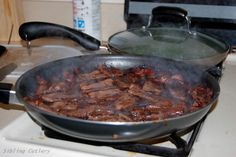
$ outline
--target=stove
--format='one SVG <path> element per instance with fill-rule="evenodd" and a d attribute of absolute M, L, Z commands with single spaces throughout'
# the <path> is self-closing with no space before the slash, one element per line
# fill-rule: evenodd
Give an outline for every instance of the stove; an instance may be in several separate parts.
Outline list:
<path fill-rule="evenodd" d="M 210 0 L 197 0 L 199 1 L 193 0 L 125 0 L 124 18 L 128 29 L 133 28 L 138 28 L 149 25 L 150 14 L 151 14 L 153 8 L 160 6 L 178 7 L 183 9 L 187 11 L 188 18 L 191 19 L 190 30 L 201 32 L 219 37 L 232 45 L 236 45 L 236 2 L 233 0 L 216 0 L 218 1 Z M 177 18 L 170 18 L 171 19 L 166 21 L 171 22 Z M 164 21 L 158 21 L 159 24 Z M 165 21 L 166 19 L 169 17 L 165 17 Z"/>
<path fill-rule="evenodd" d="M 191 150 L 197 136 L 200 131 L 201 126 L 207 116 L 203 118 L 197 123 L 191 127 L 180 131 L 177 133 L 172 133 L 172 134 L 165 137 L 160 138 L 154 138 L 144 141 L 133 142 L 127 143 L 112 143 L 96 142 L 78 139 L 79 138 L 73 138 L 56 132 L 48 128 L 44 127 L 42 127 L 45 136 L 50 138 L 62 140 L 75 142 L 88 144 L 98 146 L 106 146 L 119 150 L 129 151 L 137 153 L 167 157 L 183 157 L 188 156 Z M 163 146 L 160 144 L 164 142 L 171 142 L 171 144 L 175 147 L 167 146 Z M 188 134 L 188 139 L 185 139 L 180 136 L 186 135 L 184 134 Z"/>
<path fill-rule="evenodd" d="M 156 156 L 173 157 L 184 156 L 195 157 L 204 156 L 208 157 L 235 156 L 234 147 L 236 144 L 236 127 L 233 120 L 236 112 L 236 107 L 234 103 L 236 100 L 235 93 L 236 85 L 233 80 L 236 76 L 236 55 L 231 53 L 223 63 L 223 61 L 209 70 L 209 73 L 220 79 L 221 93 L 218 101 L 212 108 L 209 114 L 193 126 L 172 134 L 168 136 L 149 139 L 135 143 L 109 143 L 95 142 L 83 140 L 66 136 L 53 131 L 43 126 L 37 125 L 37 122 L 33 121 L 20 105 L 10 105 L 0 104 L 0 157 L 16 156 L 21 157 L 26 156 L 47 157 L 56 156 L 60 157 L 64 156 L 103 157 L 108 156 L 121 157 L 152 157 Z M 46 40 L 32 41 L 30 49 L 25 45 L 4 45 L 8 50 L 0 55 L 0 68 L 13 63 L 16 67 L 9 72 L 1 82 L 14 84 L 18 77 L 26 71 L 38 65 L 58 59 L 74 56 L 88 54 L 92 52 L 87 51 L 70 41 L 55 40 L 47 38 Z M 127 28 L 142 27 L 148 19 L 146 13 L 140 16 L 138 11 L 134 6 L 143 3 L 141 0 L 126 0 L 125 17 L 127 24 Z M 145 11 L 150 11 L 149 1 L 143 5 Z M 133 17 L 140 18 L 139 25 L 133 23 Z M 93 54 L 102 53 L 107 53 L 107 51 L 100 50 L 92 53 Z M 13 104 L 18 104 L 17 99 L 12 98 Z M 154 3 L 159 1 L 150 1 L 152 7 Z M 200 22 L 205 20 L 202 16 Z M 229 41 L 233 43 L 234 39 Z M 175 1 L 179 4 L 181 2 Z M 129 5 L 131 9 L 126 6 Z M 159 2 L 164 3 L 164 1 Z"/>
<path fill-rule="evenodd" d="M 30 156 L 34 155 L 39 157 L 52 156 L 63 156 L 67 155 L 74 156 L 97 157 L 112 156 L 132 157 L 170 156 L 188 156 L 192 157 L 197 156 L 233 156 L 234 152 L 233 146 L 235 145 L 236 137 L 235 139 L 236 128 L 232 120 L 236 111 L 236 108 L 234 104 L 235 100 L 234 92 L 235 86 L 233 78 L 236 77 L 236 58 L 235 54 L 230 54 L 227 59 L 220 67 L 224 74 L 221 78 L 220 84 L 221 86 L 221 92 L 219 100 L 206 119 L 203 119 L 192 127 L 173 134 L 167 137 L 150 139 L 139 143 L 124 143 L 118 144 L 93 142 L 71 138 L 51 131 L 50 129 L 37 125 L 20 106 L 0 104 L 0 144 L 0 157 L 11 156 Z M 38 45 L 33 43 L 29 51 L 25 46 L 15 45 L 5 45 L 9 51 L 1 59 L 5 59 L 5 64 L 14 62 L 18 67 L 8 74 L 2 82 L 14 83 L 19 76 L 24 72 L 37 65 L 57 59 L 72 56 L 90 54 L 90 52 L 85 51 L 77 45 L 56 45 L 58 44 Z M 94 53 L 104 53 L 103 51 Z M 218 149 L 221 147 L 225 149 Z M 224 147 L 226 145 L 229 147 Z"/>

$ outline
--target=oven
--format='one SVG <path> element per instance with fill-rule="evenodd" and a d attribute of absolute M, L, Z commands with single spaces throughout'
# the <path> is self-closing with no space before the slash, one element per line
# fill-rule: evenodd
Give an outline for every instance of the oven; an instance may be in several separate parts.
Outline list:
<path fill-rule="evenodd" d="M 209 0 L 205 1 L 201 0 L 200 1 L 190 0 L 149 0 L 145 1 L 139 0 L 125 0 L 124 18 L 127 24 L 127 28 L 133 28 L 140 27 L 148 25 L 149 18 L 153 8 L 160 6 L 180 7 L 186 10 L 191 20 L 191 29 L 211 34 L 218 36 L 227 41 L 232 45 L 235 45 L 235 33 L 236 15 L 235 10 L 236 6 L 236 2 L 232 0 L 225 0 L 227 1 L 221 0 L 215 1 Z"/>
<path fill-rule="evenodd" d="M 36 156 L 40 157 L 59 156 L 67 156 L 103 157 L 106 156 L 128 157 L 132 156 L 137 157 L 165 156 L 163 157 L 180 156 L 188 156 L 192 157 L 205 156 L 233 156 L 236 138 L 235 134 L 236 130 L 233 119 L 236 112 L 234 90 L 236 87 L 234 80 L 236 76 L 236 55 L 232 53 L 223 61 L 208 71 L 220 81 L 221 92 L 218 101 L 212 108 L 210 113 L 193 126 L 164 137 L 159 137 L 140 142 L 124 143 L 113 143 L 93 142 L 69 137 L 53 131 L 46 127 L 42 127 L 35 122 L 28 116 L 20 105 L 10 105 L 1 104 L 0 109 L 0 139 L 1 143 L 0 148 L 0 152 L 1 156 Z M 212 2 L 196 1 L 160 1 L 156 0 L 146 1 L 134 0 L 136 1 L 125 0 L 124 17 L 127 23 L 127 28 L 137 28 L 147 26 L 151 10 L 158 5 L 168 5 L 182 7 L 187 10 L 191 20 L 191 28 L 200 31 L 214 34 L 227 41 L 232 45 L 235 45 L 234 20 L 234 13 L 235 5 L 233 1 Z M 15 83 L 16 79 L 23 73 L 35 66 L 51 61 L 63 58 L 80 55 L 90 54 L 90 52 L 82 48 L 73 42 L 67 40 L 63 41 L 56 39 L 48 38 L 31 42 L 30 48 L 25 45 L 3 45 L 7 49 L 3 49 L 0 60 L 1 70 L 7 75 L 0 81 L 6 83 Z M 19 104 L 13 93 L 10 101 L 14 104 Z M 103 49 L 95 52 L 96 54 L 104 53 Z M 208 14 L 209 8 L 212 12 Z M 197 11 L 201 8 L 201 12 Z M 221 10 L 224 10 L 223 15 Z"/>

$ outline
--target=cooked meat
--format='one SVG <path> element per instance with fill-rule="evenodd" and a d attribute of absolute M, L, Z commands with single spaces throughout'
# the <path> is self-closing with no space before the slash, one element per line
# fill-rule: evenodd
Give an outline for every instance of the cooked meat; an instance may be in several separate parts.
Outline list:
<path fill-rule="evenodd" d="M 168 109 L 168 111 L 162 113 L 165 113 L 163 114 L 163 118 L 166 118 L 179 116 L 184 114 L 186 110 L 186 108 L 187 108 L 185 103 L 181 103 L 177 104 L 174 106 Z"/>
<path fill-rule="evenodd" d="M 68 117 L 73 117 L 85 119 L 88 119 L 88 115 L 93 112 L 94 112 L 94 111 L 96 107 L 95 105 L 89 105 L 85 108 L 81 108 L 76 110 L 71 110 L 61 109 L 59 113 L 63 115 L 70 116 Z"/>
<path fill-rule="evenodd" d="M 130 83 L 129 83 L 120 77 L 116 78 L 115 77 L 114 83 L 113 81 L 114 85 L 115 85 L 119 88 L 123 90 L 126 89 L 128 89 L 130 85 Z"/>
<path fill-rule="evenodd" d="M 37 78 L 38 86 L 38 87 L 35 94 L 38 95 L 40 95 L 44 93 L 44 91 L 48 89 L 48 87 L 47 83 L 48 85 L 47 81 L 42 78 L 38 76 Z"/>
<path fill-rule="evenodd" d="M 37 76 L 37 83 L 38 85 L 33 97 L 27 97 L 23 98 L 29 103 L 47 112 L 53 112 L 61 115 L 88 120 L 101 121 L 125 121 L 129 122 L 136 121 L 150 121 L 164 119 L 172 117 L 180 116 L 187 113 L 196 111 L 208 104 L 211 100 L 214 92 L 208 87 L 204 85 L 191 85 L 183 75 L 160 70 L 156 71 L 151 68 L 145 67 L 136 67 L 123 70 L 112 67 L 108 67 L 104 65 L 100 65 L 98 68 L 86 73 L 81 71 L 78 67 L 71 66 L 71 69 L 63 70 L 60 74 L 52 76 L 52 77 L 49 81 L 41 76 Z"/>
<path fill-rule="evenodd" d="M 92 92 L 88 93 L 88 96 L 93 99 L 93 98 L 96 99 L 104 99 L 109 98 L 113 96 L 115 96 L 121 93 L 122 92 L 118 89 L 107 89 L 109 90 L 104 90 Z"/>
<path fill-rule="evenodd" d="M 134 68 L 133 70 L 136 75 L 143 76 L 152 77 L 154 74 L 154 70 L 153 70 L 149 68 L 139 67 L 138 68 Z"/>
<path fill-rule="evenodd" d="M 46 93 L 50 93 L 61 92 L 65 92 L 70 89 L 70 86 L 65 82 L 55 82 L 51 84 L 48 89 L 43 92 Z"/>
<path fill-rule="evenodd" d="M 114 88 L 113 85 L 113 80 L 111 79 L 107 79 L 94 83 L 81 83 L 80 86 L 81 91 L 87 93 L 95 91 L 97 91 L 101 90 Z"/>
<path fill-rule="evenodd" d="M 152 113 L 157 113 L 161 111 L 168 110 L 173 107 L 173 104 L 170 100 L 161 98 L 155 103 L 150 103 L 146 106 L 146 110 L 147 109 Z"/>
<path fill-rule="evenodd" d="M 157 113 L 152 113 L 144 107 L 135 107 L 137 108 L 133 108 L 131 111 L 131 116 L 134 121 L 143 121 L 152 120 L 156 120 L 161 119 L 161 114 Z M 149 119 L 152 117 L 154 119 Z"/>
<path fill-rule="evenodd" d="M 67 99 L 71 99 L 69 100 L 75 99 L 79 97 L 79 94 L 74 93 L 72 94 L 70 93 L 59 92 L 55 93 L 51 93 L 42 95 L 41 99 L 42 97 L 42 101 L 43 100 L 47 102 L 55 102 Z"/>
<path fill-rule="evenodd" d="M 114 121 L 112 122 L 121 121 L 132 121 L 132 119 L 130 117 L 123 114 L 116 114 L 115 116 L 112 114 L 103 114 L 101 115 L 93 116 L 89 116 L 89 120 L 102 121 L 107 121 L 111 122 Z"/>
<path fill-rule="evenodd" d="M 127 82 L 131 84 L 131 83 L 135 83 L 140 81 L 140 78 L 143 78 L 141 77 L 140 76 L 135 74 L 131 72 L 129 73 L 128 73 L 125 75 L 124 76 L 127 81 Z"/>
<path fill-rule="evenodd" d="M 212 90 L 209 88 L 205 88 L 202 86 L 198 86 L 192 90 L 191 95 L 194 101 L 194 102 L 192 106 L 195 107 L 196 107 L 200 108 L 209 103 L 213 94 Z"/>
<path fill-rule="evenodd" d="M 71 111 L 75 110 L 80 106 L 78 104 L 74 103 L 68 103 L 70 104 L 67 103 L 63 108 L 63 110 Z"/>
<path fill-rule="evenodd" d="M 129 107 L 134 105 L 136 102 L 136 98 L 127 93 L 123 93 L 114 103 L 113 106 L 114 106 L 116 110 L 121 110 Z"/>
<path fill-rule="evenodd" d="M 98 80 L 102 79 L 107 78 L 107 76 L 99 71 L 100 70 L 97 70 L 93 71 L 89 73 L 85 73 L 78 75 L 78 78 L 79 82 L 85 82 L 83 81 L 88 82 L 92 80 Z"/>
<path fill-rule="evenodd" d="M 110 78 L 115 78 L 123 75 L 123 71 L 120 69 L 119 69 L 112 67 L 107 68 L 105 65 L 100 65 L 98 68 L 99 71 L 103 74 Z"/>
<path fill-rule="evenodd" d="M 55 101 L 57 102 L 53 102 L 50 106 L 51 108 L 57 110 L 58 111 L 62 108 L 66 106 L 67 106 L 67 102 L 61 101 Z"/>
<path fill-rule="evenodd" d="M 145 81 L 144 85 L 143 86 L 143 90 L 148 92 L 152 92 L 157 95 L 160 95 L 162 91 L 162 87 L 163 88 L 161 84 L 156 83 L 152 81 L 147 81 L 149 80 Z"/>
<path fill-rule="evenodd" d="M 137 85 L 135 84 L 131 84 L 129 89 L 128 92 L 129 93 L 135 96 L 137 96 L 143 99 L 145 99 L 152 102 L 157 102 L 159 97 L 156 95 L 150 92 L 147 92 L 142 89 Z"/>

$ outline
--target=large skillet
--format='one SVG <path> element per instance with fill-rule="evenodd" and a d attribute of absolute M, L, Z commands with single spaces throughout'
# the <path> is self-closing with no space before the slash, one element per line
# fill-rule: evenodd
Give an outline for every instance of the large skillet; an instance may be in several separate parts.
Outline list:
<path fill-rule="evenodd" d="M 197 65 L 204 69 L 207 69 L 216 65 L 225 59 L 230 50 L 230 45 L 214 36 L 195 31 L 190 29 L 190 21 L 185 10 L 174 7 L 157 7 L 152 10 L 152 16 L 147 27 L 130 29 L 116 33 L 108 39 L 108 44 L 105 45 L 97 39 L 84 33 L 68 27 L 56 24 L 43 22 L 28 22 L 21 25 L 19 29 L 19 35 L 24 40 L 30 41 L 38 38 L 45 37 L 57 36 L 69 38 L 77 42 L 85 48 L 91 51 L 98 50 L 104 46 L 108 49 L 110 53 L 117 54 L 145 55 L 152 56 L 156 56 L 185 62 L 189 64 Z M 172 16 L 176 19 L 180 17 L 186 23 L 186 27 L 181 28 L 177 27 L 169 27 L 165 26 L 159 27 L 158 24 L 159 16 L 165 14 Z"/>
<path fill-rule="evenodd" d="M 86 55 L 84 56 L 72 57 L 51 62 L 38 66 L 26 72 L 17 80 L 15 88 L 17 98 L 25 107 L 30 116 L 41 124 L 51 129 L 64 134 L 78 138 L 96 141 L 111 142 L 126 142 L 142 140 L 158 136 L 166 135 L 168 134 L 190 126 L 199 121 L 208 112 L 212 105 L 217 100 L 220 90 L 218 82 L 209 74 L 201 69 L 179 62 L 171 60 L 159 58 L 121 55 Z M 30 104 L 22 98 L 26 96 L 34 96 L 34 93 L 37 87 L 37 76 L 42 76 L 48 80 L 52 79 L 55 76 L 63 71 L 71 68 L 75 66 L 78 66 L 82 72 L 88 72 L 102 64 L 122 69 L 132 68 L 139 66 L 146 66 L 155 67 L 155 70 L 168 71 L 173 71 L 181 74 L 188 79 L 192 79 L 192 84 L 204 84 L 213 90 L 213 96 L 209 104 L 202 108 L 194 112 L 177 117 L 161 120 L 138 122 L 107 122 L 83 120 L 74 118 L 67 117 L 44 111 Z"/>

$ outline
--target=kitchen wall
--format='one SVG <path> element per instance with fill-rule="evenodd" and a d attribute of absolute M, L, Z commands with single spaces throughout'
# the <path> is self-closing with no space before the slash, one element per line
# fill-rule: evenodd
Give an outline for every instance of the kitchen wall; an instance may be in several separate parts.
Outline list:
<path fill-rule="evenodd" d="M 0 42 L 4 42 L 7 43 L 11 41 L 9 39 L 16 41 L 19 41 L 20 39 L 19 35 L 18 34 L 18 29 L 20 25 L 23 20 L 22 1 L 20 0 L 0 0 L 0 25 L 1 23 L 0 32 Z"/>
<path fill-rule="evenodd" d="M 23 5 L 24 21 L 41 21 L 52 22 L 65 25 L 71 27 L 73 27 L 73 19 L 72 4 L 72 0 L 22 0 Z M 126 27 L 125 23 L 123 19 L 124 5 L 124 0 L 101 0 L 102 4 L 101 5 L 101 40 L 102 40 L 106 41 L 109 37 L 111 35 L 117 32 L 125 29 Z"/>

